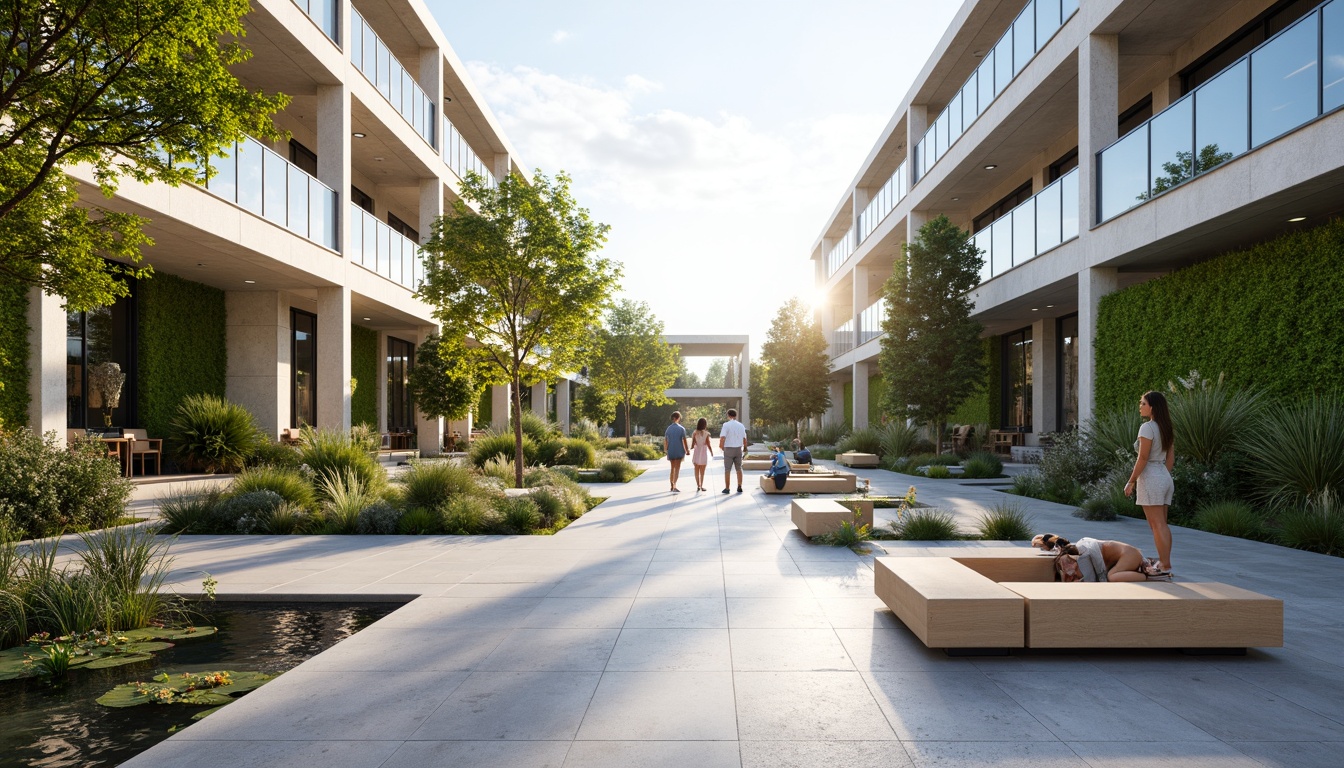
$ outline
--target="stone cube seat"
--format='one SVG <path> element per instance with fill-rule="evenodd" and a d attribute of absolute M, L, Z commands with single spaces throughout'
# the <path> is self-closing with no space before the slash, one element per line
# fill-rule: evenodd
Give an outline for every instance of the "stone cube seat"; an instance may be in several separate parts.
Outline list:
<path fill-rule="evenodd" d="M 834 473 L 801 473 L 788 475 L 784 488 L 777 490 L 773 478 L 762 475 L 760 479 L 760 489 L 767 494 L 827 493 L 853 493 L 857 488 L 856 475 L 836 472 Z"/>
<path fill-rule="evenodd" d="M 866 468 L 875 468 L 879 466 L 879 458 L 876 454 L 853 452 L 848 452 L 837 455 L 836 462 L 844 466 Z"/>
<path fill-rule="evenodd" d="M 791 505 L 791 519 L 793 523 L 804 536 L 810 538 L 834 531 L 839 529 L 842 523 L 855 521 L 856 516 L 855 512 L 833 500 L 825 499 L 806 498 L 792 500 Z M 873 526 L 873 513 L 870 507 L 866 513 L 860 512 L 858 516 L 858 524 Z"/>

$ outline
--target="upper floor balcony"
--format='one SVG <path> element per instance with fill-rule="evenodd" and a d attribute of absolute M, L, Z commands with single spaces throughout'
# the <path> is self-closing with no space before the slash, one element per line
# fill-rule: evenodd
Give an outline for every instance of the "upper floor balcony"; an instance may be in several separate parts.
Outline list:
<path fill-rule="evenodd" d="M 308 15 L 324 34 L 339 45 L 338 3 L 342 0 L 292 0 L 295 4 Z"/>
<path fill-rule="evenodd" d="M 482 176 L 491 187 L 498 183 L 493 173 L 479 155 L 473 150 L 459 131 L 445 116 L 443 120 L 444 128 L 444 143 L 442 155 L 444 163 L 462 180 L 468 172 L 474 172 Z"/>
<path fill-rule="evenodd" d="M 249 137 L 235 144 L 227 157 L 210 158 L 210 165 L 216 173 L 202 185 L 211 193 L 271 221 L 331 250 L 337 250 L 337 193 L 277 153 Z"/>
<path fill-rule="evenodd" d="M 885 315 L 885 298 L 879 298 L 860 313 L 856 344 L 860 346 L 876 339 L 883 335 L 882 325 Z"/>
<path fill-rule="evenodd" d="M 418 244 L 396 231 L 373 215 L 352 202 L 349 209 L 350 215 L 349 226 L 351 261 L 412 291 L 417 291 L 423 280 L 423 265 Z"/>
<path fill-rule="evenodd" d="M 1075 168 L 973 236 L 973 242 L 983 253 L 983 263 L 980 276 L 982 284 L 1076 237 L 1079 233 L 1079 170 Z"/>
<path fill-rule="evenodd" d="M 858 232 L 858 244 L 864 242 L 885 218 L 907 194 L 909 190 L 907 171 L 907 162 L 903 161 L 882 186 L 877 191 L 859 216 L 857 224 Z"/>
<path fill-rule="evenodd" d="M 1025 7 L 994 46 L 983 57 L 981 63 L 926 131 L 921 140 L 916 144 L 912 158 L 912 183 L 917 183 L 1008 86 L 1055 34 L 1078 11 L 1078 0 L 1029 0 Z"/>
<path fill-rule="evenodd" d="M 831 332 L 830 357 L 834 359 L 854 349 L 854 321 L 851 317 Z"/>
<path fill-rule="evenodd" d="M 432 148 L 437 148 L 436 135 L 436 117 L 439 113 L 433 102 L 359 13 L 352 6 L 350 10 L 351 26 L 350 60 L 388 102 Z"/>
<path fill-rule="evenodd" d="M 855 248 L 855 231 L 852 225 L 832 247 L 826 256 L 825 262 L 826 274 L 828 278 L 834 274 L 853 252 Z"/>
<path fill-rule="evenodd" d="M 1097 221 L 1103 223 L 1239 156 L 1271 142 L 1344 105 L 1344 0 L 1329 0 L 1254 49 L 1138 127 L 1097 154 Z"/>

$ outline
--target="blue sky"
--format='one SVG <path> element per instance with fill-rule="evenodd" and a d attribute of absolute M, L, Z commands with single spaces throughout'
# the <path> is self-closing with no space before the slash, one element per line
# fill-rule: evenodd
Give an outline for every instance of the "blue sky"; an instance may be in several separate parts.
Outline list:
<path fill-rule="evenodd" d="M 691 0 L 673 3 L 583 0 L 562 3 L 507 0 L 474 3 L 426 1 L 525 163 L 551 174 L 563 169 L 574 177 L 576 198 L 599 220 L 613 226 L 605 253 L 625 265 L 624 296 L 649 303 L 671 333 L 750 333 L 755 357 L 775 312 L 793 294 L 812 299 L 811 243 L 960 4 L 949 0 L 906 1 L 750 2 Z"/>

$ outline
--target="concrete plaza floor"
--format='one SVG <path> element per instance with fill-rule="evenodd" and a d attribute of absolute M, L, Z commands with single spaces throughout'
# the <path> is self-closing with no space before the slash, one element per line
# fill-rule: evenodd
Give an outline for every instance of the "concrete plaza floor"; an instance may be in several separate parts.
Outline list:
<path fill-rule="evenodd" d="M 1220 580 L 1280 597 L 1286 601 L 1286 647 L 1251 651 L 1246 657 L 1198 657 L 1169 652 L 1026 653 L 1002 658 L 951 658 L 923 647 L 873 595 L 872 557 L 806 542 L 789 523 L 788 497 L 763 495 L 749 476 L 747 494 L 667 493 L 666 465 L 650 462 L 646 474 L 627 485 L 593 487 L 610 499 L 553 537 L 181 537 L 172 548 L 182 592 L 199 590 L 200 570 L 218 578 L 220 595 L 315 599 L 418 596 L 396 612 L 129 762 L 128 767 L 302 765 L 361 768 L 419 766 L 676 766 L 715 767 L 1022 766 L 1028 768 L 1163 766 L 1340 766 L 1344 761 L 1344 560 L 1176 528 L 1173 561 L 1180 580 Z M 921 500 L 971 520 L 980 509 L 1011 498 L 990 487 L 859 470 L 878 490 L 900 494 L 914 481 Z M 1152 549 L 1144 522 L 1083 523 L 1059 505 L 1024 499 L 1042 530 L 1125 540 Z M 928 552 L 932 546 L 883 542 L 894 555 Z M 717 492 L 721 476 L 711 471 L 709 487 Z"/>

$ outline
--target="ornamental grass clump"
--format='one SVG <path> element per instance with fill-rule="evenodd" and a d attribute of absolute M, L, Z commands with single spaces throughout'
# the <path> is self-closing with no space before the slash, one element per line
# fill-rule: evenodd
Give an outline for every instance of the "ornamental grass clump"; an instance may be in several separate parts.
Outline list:
<path fill-rule="evenodd" d="M 171 423 L 167 442 L 178 465 L 187 471 L 211 473 L 228 473 L 241 471 L 257 452 L 262 444 L 268 442 L 256 424 L 251 413 L 241 406 L 213 395 L 198 394 L 185 397 Z"/>
<path fill-rule="evenodd" d="M 306 427 L 301 435 L 300 460 L 319 478 L 352 476 L 358 479 L 363 490 L 372 495 L 380 494 L 387 485 L 387 473 L 365 446 L 344 432 L 336 430 L 315 430 Z M 325 494 L 326 482 L 319 482 L 316 488 L 320 499 L 328 498 Z"/>
<path fill-rule="evenodd" d="M 964 478 L 996 478 L 1003 474 L 1003 463 L 999 457 L 989 452 L 977 451 L 969 454 L 962 464 Z"/>
<path fill-rule="evenodd" d="M 406 535 L 428 535 L 444 533 L 443 522 L 439 513 L 434 510 L 421 507 L 412 507 L 404 512 L 398 522 L 398 533 Z"/>
<path fill-rule="evenodd" d="M 224 497 L 223 489 L 212 489 L 202 493 L 180 494 L 168 498 L 161 502 L 159 509 L 159 517 L 162 524 L 161 531 L 166 534 L 197 534 L 209 532 L 215 508 L 220 504 Z"/>
<path fill-rule="evenodd" d="M 955 517 L 949 512 L 936 509 L 917 509 L 906 514 L 893 525 L 902 540 L 925 541 L 957 540 L 963 538 L 959 531 Z"/>
<path fill-rule="evenodd" d="M 1255 540 L 1263 539 L 1265 535 L 1265 522 L 1261 515 L 1245 501 L 1234 500 L 1211 502 L 1201 505 L 1195 513 L 1195 524 L 1202 530 L 1222 535 Z"/>
<path fill-rule="evenodd" d="M 485 436 L 475 440 L 471 444 L 468 457 L 473 466 L 483 468 L 490 460 L 501 459 L 512 465 L 516 446 L 514 434 L 491 432 Z M 525 433 L 523 439 L 523 453 L 525 464 L 532 465 L 537 464 L 537 442 Z"/>
<path fill-rule="evenodd" d="M 1279 516 L 1277 539 L 1282 545 L 1329 555 L 1344 556 L 1344 511 L 1333 491 L 1328 490 L 1314 496 L 1304 506 L 1290 509 Z"/>
<path fill-rule="evenodd" d="M 1121 467 L 1114 467 L 1101 478 L 1086 486 L 1083 491 L 1084 497 L 1073 516 L 1090 521 L 1114 521 L 1121 515 L 1133 517 L 1141 514 L 1133 499 L 1126 495 L 1124 488 L 1131 470 Z"/>
<path fill-rule="evenodd" d="M 899 422 L 892 422 L 882 427 L 878 430 L 879 444 L 878 454 L 890 460 L 907 456 L 920 451 L 924 442 L 918 428 Z"/>
<path fill-rule="evenodd" d="M 497 500 L 495 508 L 498 513 L 498 524 L 501 533 L 514 534 L 526 534 L 530 533 L 541 525 L 542 517 L 537 504 L 528 496 L 507 496 Z"/>
<path fill-rule="evenodd" d="M 882 436 L 876 428 L 863 428 L 852 431 L 835 445 L 837 454 L 850 452 L 867 453 L 877 455 L 882 453 Z"/>
<path fill-rule="evenodd" d="M 450 461 L 411 461 L 411 467 L 397 479 L 402 488 L 404 503 L 409 506 L 432 509 L 455 495 L 475 493 L 477 489 L 476 479 L 470 469 Z"/>
<path fill-rule="evenodd" d="M 1203 465 L 1215 465 L 1224 451 L 1237 448 L 1243 439 L 1253 434 L 1262 406 L 1261 394 L 1251 389 L 1235 389 L 1225 384 L 1221 375 L 1215 383 L 1200 378 L 1198 372 L 1192 372 L 1190 378 L 1180 380 L 1181 386 L 1170 382 L 1170 412 L 1174 433 L 1174 441 L 1180 454 Z"/>
<path fill-rule="evenodd" d="M 235 478 L 229 489 L 230 495 L 241 495 L 258 491 L 269 491 L 275 493 L 285 501 L 310 511 L 317 509 L 317 497 L 310 479 L 297 468 L 292 468 L 263 465 L 246 469 Z"/>
<path fill-rule="evenodd" d="M 628 482 L 638 475 L 638 469 L 626 458 L 609 458 L 602 461 L 598 468 L 597 482 L 611 483 L 616 482 L 622 483 Z"/>
<path fill-rule="evenodd" d="M 986 540 L 1007 541 L 1015 541 L 1030 540 L 1034 534 L 1035 525 L 1033 517 L 1027 513 L 1025 506 L 1021 502 L 1013 501 L 1002 501 L 995 504 L 977 519 L 976 528 L 981 538 Z"/>
<path fill-rule="evenodd" d="M 378 493 L 368 487 L 360 476 L 354 470 L 348 469 L 342 474 L 329 473 L 322 476 L 320 492 L 323 499 L 322 510 L 322 532 L 329 534 L 358 534 L 360 512 L 382 500 Z"/>
<path fill-rule="evenodd" d="M 1245 437 L 1243 444 L 1247 453 L 1255 458 L 1247 466 L 1261 499 L 1274 504 L 1302 508 L 1323 493 L 1339 494 L 1344 491 L 1344 395 L 1315 396 L 1300 403 L 1282 403 L 1269 406 L 1253 431 Z"/>
<path fill-rule="evenodd" d="M 448 535 L 473 535 L 486 532 L 495 515 L 489 500 L 483 497 L 462 495 L 453 497 L 438 509 L 440 519 L 439 528 Z"/>
<path fill-rule="evenodd" d="M 952 474 L 947 466 L 935 464 L 929 466 L 924 470 L 923 475 L 931 479 L 948 479 L 952 477 Z"/>

